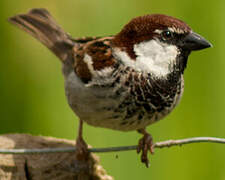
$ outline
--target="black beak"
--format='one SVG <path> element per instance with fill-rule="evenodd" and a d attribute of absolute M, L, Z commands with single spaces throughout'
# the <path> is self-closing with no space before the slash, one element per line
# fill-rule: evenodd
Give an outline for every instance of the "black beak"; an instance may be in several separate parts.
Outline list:
<path fill-rule="evenodd" d="M 207 48 L 212 47 L 211 43 L 206 40 L 206 39 L 202 37 L 198 34 L 194 32 L 189 33 L 186 37 L 185 36 L 182 42 L 182 46 L 181 44 L 182 49 L 193 51 L 194 50 L 199 50 Z"/>

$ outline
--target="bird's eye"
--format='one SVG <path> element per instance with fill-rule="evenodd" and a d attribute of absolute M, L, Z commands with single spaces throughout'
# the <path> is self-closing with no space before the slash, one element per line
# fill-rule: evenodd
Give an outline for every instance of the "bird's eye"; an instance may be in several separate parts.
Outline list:
<path fill-rule="evenodd" d="M 167 30 L 165 31 L 164 32 L 163 30 L 162 35 L 165 40 L 171 39 L 173 37 L 173 33 L 171 31 Z"/>

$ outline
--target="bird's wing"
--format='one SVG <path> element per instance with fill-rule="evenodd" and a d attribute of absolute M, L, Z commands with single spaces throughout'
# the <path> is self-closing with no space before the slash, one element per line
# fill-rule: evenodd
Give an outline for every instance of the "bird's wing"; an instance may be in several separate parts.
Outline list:
<path fill-rule="evenodd" d="M 111 41 L 113 37 L 106 37 L 102 38 L 95 38 L 83 40 L 80 39 L 79 41 L 85 41 L 85 43 L 80 43 L 74 46 L 73 50 L 74 64 L 73 63 L 75 72 L 80 79 L 84 82 L 86 83 L 92 80 L 93 76 L 97 74 L 101 75 L 101 71 L 102 72 L 108 68 L 113 67 L 116 61 L 112 54 Z M 104 76 L 104 73 L 102 73 L 102 76 Z"/>

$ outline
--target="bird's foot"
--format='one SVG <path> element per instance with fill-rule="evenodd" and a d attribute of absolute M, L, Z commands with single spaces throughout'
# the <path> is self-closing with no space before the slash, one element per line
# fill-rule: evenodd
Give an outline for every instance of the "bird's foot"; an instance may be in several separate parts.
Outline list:
<path fill-rule="evenodd" d="M 85 141 L 84 141 L 82 137 L 78 136 L 77 140 L 76 141 L 76 154 L 75 152 L 76 156 L 76 159 L 80 161 L 87 160 L 89 156 L 88 146 Z"/>
<path fill-rule="evenodd" d="M 75 156 L 76 158 L 74 166 L 75 167 L 74 170 L 75 173 L 88 173 L 88 163 L 89 155 L 88 146 L 85 141 L 84 141 L 82 137 L 78 136 L 77 140 L 76 141 L 76 147 Z"/>
<path fill-rule="evenodd" d="M 149 167 L 148 151 L 150 151 L 151 154 L 155 153 L 154 152 L 154 148 L 153 139 L 151 135 L 144 130 L 138 130 L 138 132 L 142 133 L 144 135 L 139 141 L 137 149 L 137 153 L 143 152 L 141 154 L 141 162 L 145 164 L 147 168 L 148 167 Z"/>

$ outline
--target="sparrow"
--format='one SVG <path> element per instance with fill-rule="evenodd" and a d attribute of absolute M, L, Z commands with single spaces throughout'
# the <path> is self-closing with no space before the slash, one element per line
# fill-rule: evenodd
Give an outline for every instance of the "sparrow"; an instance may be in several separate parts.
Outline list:
<path fill-rule="evenodd" d="M 183 74 L 187 64 L 188 57 L 192 51 L 200 50 L 211 47 L 211 44 L 205 39 L 193 31 L 185 22 L 170 16 L 159 14 L 146 15 L 134 18 L 124 26 L 120 32 L 113 36 L 103 37 L 95 37 L 73 38 L 58 25 L 47 10 L 41 8 L 39 9 L 33 9 L 26 14 L 20 14 L 10 18 L 8 20 L 34 37 L 42 43 L 60 59 L 65 82 L 65 93 L 70 107 L 79 118 L 79 122 L 78 135 L 76 141 L 76 155 L 78 159 L 83 160 L 88 156 L 88 150 L 87 145 L 82 136 L 83 122 L 93 126 L 122 131 L 131 131 L 135 130 L 143 135 L 138 144 L 137 152 L 141 154 L 141 161 L 148 167 L 149 163 L 148 156 L 148 151 L 154 152 L 153 137 L 146 131 L 146 127 L 162 119 L 170 113 L 178 104 L 182 96 L 184 88 L 184 81 Z"/>

